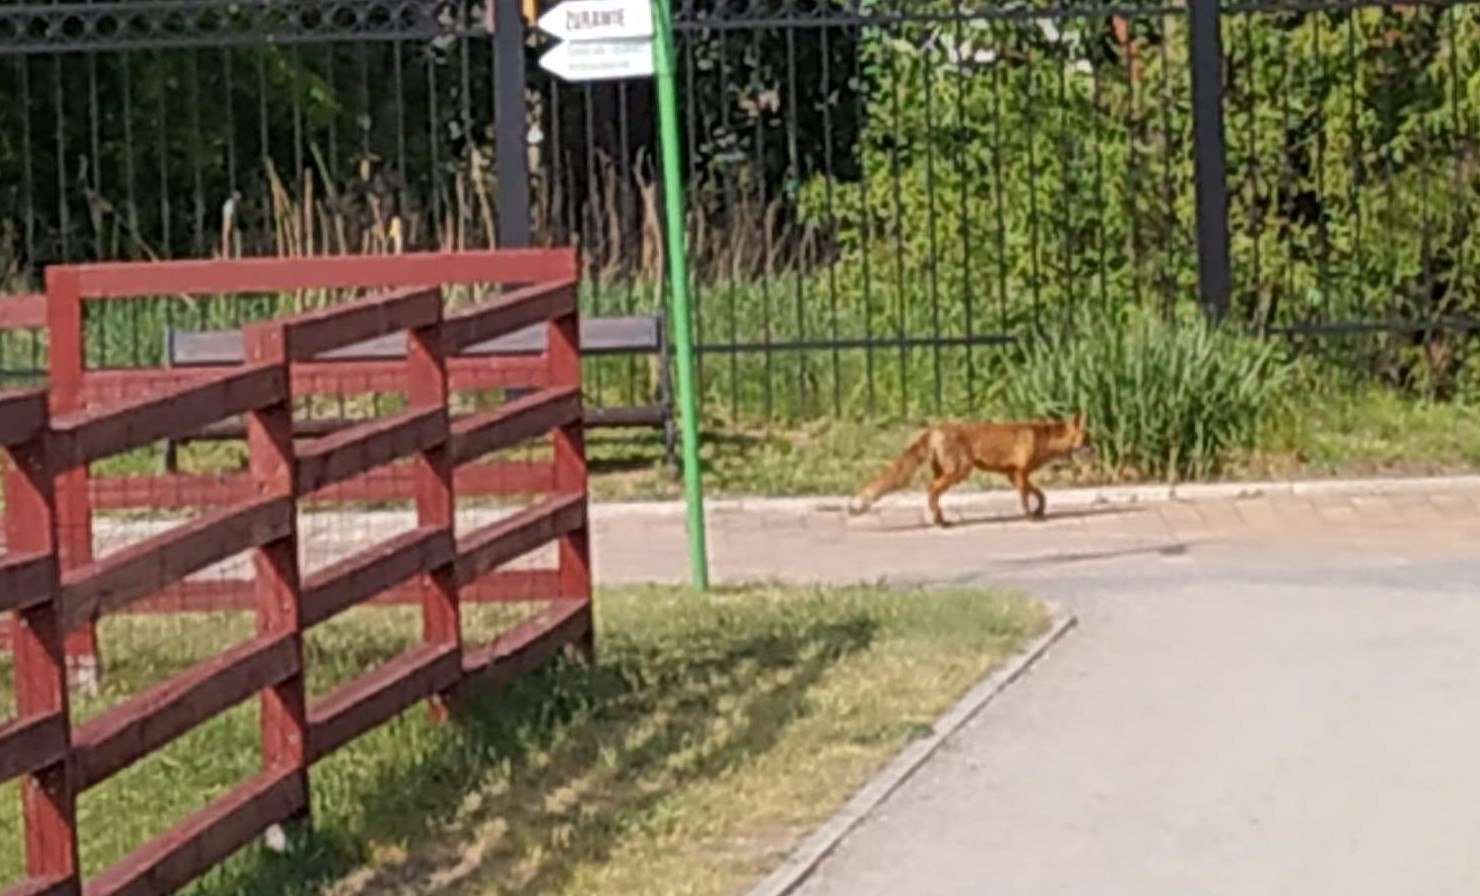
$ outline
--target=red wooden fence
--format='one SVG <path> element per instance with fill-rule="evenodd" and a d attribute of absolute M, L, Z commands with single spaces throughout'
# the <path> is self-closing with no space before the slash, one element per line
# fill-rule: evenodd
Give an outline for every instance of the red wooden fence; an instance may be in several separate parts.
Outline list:
<path fill-rule="evenodd" d="M 88 896 L 171 893 L 276 823 L 307 814 L 310 764 L 424 698 L 438 699 L 475 679 L 503 681 L 540 664 L 568 645 L 590 656 L 593 636 L 574 257 L 559 251 L 366 259 L 223 262 L 62 268 L 48 271 L 47 315 L 52 351 L 50 392 L 0 393 L 0 446 L 10 459 L 6 488 L 7 553 L 0 555 L 0 611 L 13 611 L 17 718 L 0 731 L 0 782 L 23 776 L 28 878 L 0 895 L 80 893 L 75 808 L 77 795 L 254 695 L 261 701 L 261 772 L 87 882 Z M 69 721 L 64 640 L 87 634 L 98 615 L 136 608 L 211 565 L 250 550 L 255 574 L 247 593 L 204 595 L 204 606 L 255 609 L 258 634 L 73 727 Z M 320 286 L 394 289 L 324 310 L 255 325 L 245 331 L 246 363 L 234 368 L 184 372 L 162 389 L 82 367 L 81 302 L 130 296 L 303 289 Z M 87 464 L 240 415 L 247 421 L 251 475 L 203 489 L 204 515 L 107 556 L 93 557 L 90 517 L 98 492 L 88 483 Z M 341 612 L 389 593 L 423 604 L 423 633 L 419 645 L 313 703 L 305 696 L 302 633 Z M 298 517 L 301 501 L 351 482 L 375 497 L 390 491 L 367 476 L 404 458 L 412 463 L 411 487 L 397 487 L 416 502 L 416 528 L 305 576 L 299 568 Z M 293 438 L 293 399 L 337 370 L 316 356 L 392 333 L 407 333 L 405 359 L 379 365 L 377 380 L 405 393 L 406 410 L 308 441 Z M 461 536 L 453 525 L 460 467 L 489 452 L 548 434 L 555 440 L 544 501 Z M 453 420 L 449 407 L 451 358 L 470 345 L 540 321 L 547 322 L 550 339 L 533 378 L 538 391 L 500 407 Z M 552 542 L 558 545 L 559 567 L 536 578 L 544 608 L 485 645 L 464 645 L 458 607 L 470 595 L 499 599 L 500 566 Z M 440 283 L 527 284 L 479 306 L 446 314 Z"/>

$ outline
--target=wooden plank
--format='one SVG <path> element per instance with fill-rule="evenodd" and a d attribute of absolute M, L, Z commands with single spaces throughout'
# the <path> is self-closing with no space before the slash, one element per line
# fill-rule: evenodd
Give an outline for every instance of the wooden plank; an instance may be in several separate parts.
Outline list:
<path fill-rule="evenodd" d="M 165 475 L 98 478 L 88 484 L 94 509 L 126 509 L 143 508 L 166 509 L 217 507 L 252 500 L 257 496 L 255 484 L 246 474 L 169 474 Z M 553 471 L 549 461 L 472 463 L 455 470 L 454 481 L 459 498 L 544 494 L 553 490 Z M 327 503 L 404 501 L 414 497 L 414 480 L 407 468 L 383 467 L 313 492 L 305 501 Z"/>
<path fill-rule="evenodd" d="M 404 362 L 358 361 L 311 361 L 291 365 L 294 396 L 331 396 L 370 393 L 399 393 L 404 389 L 405 367 Z M 88 371 L 80 391 L 88 407 L 105 406 L 156 394 L 162 389 L 183 387 L 220 373 L 220 368 L 204 367 L 181 369 L 108 369 Z M 543 357 L 476 358 L 452 358 L 448 362 L 451 389 L 458 390 L 509 388 L 539 388 L 547 382 L 547 371 Z"/>
<path fill-rule="evenodd" d="M 251 579 L 206 579 L 181 582 L 128 606 L 123 612 L 133 614 L 175 614 L 187 612 L 247 612 L 257 608 Z M 545 601 L 561 596 L 558 570 L 549 568 L 503 570 L 485 575 L 477 581 L 460 588 L 460 603 L 511 603 Z M 388 588 L 363 601 L 363 606 L 386 607 L 421 603 L 422 583 L 413 579 Z M 305 599 L 305 615 L 312 607 Z"/>
<path fill-rule="evenodd" d="M 433 287 L 395 290 L 277 320 L 256 326 L 280 327 L 286 340 L 285 357 L 289 362 L 308 361 L 326 353 L 396 333 L 433 325 L 442 318 L 442 300 L 440 288 Z"/>
<path fill-rule="evenodd" d="M 672 416 L 661 404 L 635 406 L 584 407 L 580 419 L 586 429 L 603 428 L 661 428 Z M 351 418 L 321 418 L 296 421 L 294 431 L 296 438 L 319 438 L 361 425 L 362 421 Z M 232 422 L 222 422 L 207 426 L 187 438 L 182 437 L 179 441 L 240 441 L 246 437 L 243 424 Z M 454 423 L 477 416 L 469 414 L 452 418 Z"/>
<path fill-rule="evenodd" d="M 575 312 L 577 300 L 576 280 L 572 278 L 564 281 L 549 282 L 509 292 L 498 298 L 449 316 L 443 321 L 444 350 L 450 355 L 460 354 L 470 346 L 514 333 L 528 326 Z"/>
<path fill-rule="evenodd" d="M 15 553 L 0 555 L 0 613 L 23 609 L 50 598 L 56 581 L 57 558 L 54 553 Z"/>
<path fill-rule="evenodd" d="M 309 761 L 314 762 L 355 738 L 392 718 L 419 700 L 446 690 L 456 683 L 461 674 L 459 653 L 456 645 L 423 644 L 404 653 L 367 674 L 345 685 L 313 705 L 309 712 Z"/>
<path fill-rule="evenodd" d="M 43 876 L 23 880 L 0 891 L 0 896 L 77 896 L 81 891 L 81 886 L 75 877 Z"/>
<path fill-rule="evenodd" d="M 247 780 L 167 833 L 155 838 L 86 883 L 84 896 L 159 896 L 178 890 L 256 838 L 270 826 L 284 821 L 307 807 L 307 790 L 304 775 L 297 769 L 273 769 Z"/>
<path fill-rule="evenodd" d="M 263 768 L 295 770 L 306 780 L 306 676 L 302 673 L 301 578 L 299 546 L 296 527 L 291 525 L 281 535 L 252 549 L 251 557 L 257 601 L 256 630 L 261 635 L 287 636 L 297 655 L 298 672 L 274 684 L 260 694 L 258 720 Z M 258 489 L 280 500 L 291 502 L 296 516 L 296 455 L 292 432 L 293 413 L 290 401 L 286 401 L 254 411 L 247 416 L 249 471 Z M 258 327 L 247 334 L 250 356 L 286 364 L 283 327 Z"/>
<path fill-rule="evenodd" d="M 452 424 L 451 454 L 454 465 L 474 460 L 486 454 L 506 449 L 547 433 L 554 428 L 580 421 L 582 412 L 579 386 L 549 387 L 488 411 L 469 415 Z"/>
<path fill-rule="evenodd" d="M 43 390 L 0 390 L 0 449 L 17 446 L 33 440 L 45 430 L 47 423 L 47 393 Z"/>
<path fill-rule="evenodd" d="M 582 422 L 587 429 L 606 428 L 661 428 L 666 425 L 669 415 L 662 406 L 657 404 L 643 406 L 584 408 Z"/>
<path fill-rule="evenodd" d="M 73 741 L 81 791 L 92 787 L 210 719 L 300 671 L 298 655 L 290 636 L 260 636 L 220 653 L 119 704 L 75 730 Z"/>
<path fill-rule="evenodd" d="M 55 712 L 44 715 L 15 719 L 0 727 L 0 782 L 8 781 L 21 775 L 29 774 L 63 760 L 67 754 L 67 720 L 62 712 Z"/>
<path fill-rule="evenodd" d="M 296 509 L 291 498 L 273 497 L 210 514 L 63 574 L 62 615 L 63 630 L 68 631 L 101 613 L 112 612 L 167 585 L 242 552 L 291 533 Z"/>
<path fill-rule="evenodd" d="M 463 664 L 464 675 L 479 676 L 478 684 L 504 684 L 539 667 L 550 660 L 565 645 L 577 643 L 591 632 L 592 625 L 590 600 L 554 600 L 540 613 L 513 626 L 486 646 L 466 652 Z"/>
<path fill-rule="evenodd" d="M 661 345 L 659 317 L 654 316 L 584 317 L 580 323 L 582 354 L 590 356 L 656 353 Z M 172 330 L 167 337 L 168 362 L 171 367 L 236 365 L 244 360 L 242 331 L 238 329 L 205 331 Z M 548 343 L 546 329 L 542 321 L 499 337 L 468 346 L 460 353 L 462 357 L 475 357 L 544 354 Z M 323 353 L 319 360 L 367 361 L 404 359 L 406 341 L 403 333 L 393 333 Z"/>
<path fill-rule="evenodd" d="M 474 531 L 460 538 L 458 542 L 457 581 L 460 586 L 475 581 L 503 564 L 530 552 L 568 533 L 584 527 L 586 523 L 585 495 L 565 495 L 548 498 L 511 516 Z"/>
<path fill-rule="evenodd" d="M 172 367 L 213 366 L 241 364 L 245 357 L 243 333 L 239 328 L 207 331 L 173 330 L 167 336 L 168 365 Z M 323 352 L 317 357 L 318 361 L 366 361 L 403 359 L 405 355 L 405 332 L 395 332 Z"/>
<path fill-rule="evenodd" d="M 228 474 L 174 474 L 93 478 L 89 483 L 89 499 L 94 509 L 105 510 L 147 508 L 163 510 L 170 509 L 217 507 L 236 504 L 251 500 L 258 494 L 255 484 L 246 473 Z"/>
<path fill-rule="evenodd" d="M 303 627 L 308 628 L 426 572 L 452 563 L 456 554 L 455 540 L 451 528 L 420 527 L 376 545 L 333 564 L 309 576 L 303 583 Z"/>
<path fill-rule="evenodd" d="M 293 429 L 295 438 L 321 438 L 362 425 L 369 421 L 350 418 L 317 418 L 295 421 Z M 186 436 L 179 437 L 178 441 L 244 441 L 247 435 L 245 423 L 234 419 L 210 424 Z"/>
<path fill-rule="evenodd" d="M 171 295 L 213 295 L 286 292 L 313 289 L 380 289 L 411 286 L 523 284 L 575 278 L 577 267 L 574 251 L 562 249 L 511 249 L 487 251 L 418 253 L 382 256 L 362 255 L 92 264 L 59 268 L 76 277 L 84 297 L 106 299 Z"/>
<path fill-rule="evenodd" d="M 0 297 L 0 331 L 27 329 L 43 329 L 46 324 L 46 296 L 42 294 L 18 294 Z"/>
<path fill-rule="evenodd" d="M 59 564 L 75 564 L 91 558 L 91 514 L 86 502 L 85 468 L 60 475 L 51 457 L 49 436 L 11 447 L 12 471 L 6 476 L 5 521 L 7 547 L 16 553 L 52 555 Z M 20 719 L 53 718 L 60 721 L 62 747 L 70 745 L 67 664 L 71 656 L 96 657 L 92 631 L 79 632 L 75 639 L 68 639 L 60 618 L 55 567 L 50 567 L 49 598 L 18 612 L 11 627 L 15 710 Z M 79 864 L 75 789 L 64 757 L 47 766 L 34 766 L 20 787 L 26 871 L 33 877 L 77 883 Z M 46 271 L 47 297 L 45 308 L 48 350 L 48 412 L 52 415 L 78 410 L 84 361 L 81 302 L 74 279 Z"/>
<path fill-rule="evenodd" d="M 51 452 L 56 469 L 68 469 L 170 438 L 186 435 L 208 424 L 283 400 L 288 385 L 286 373 L 280 366 L 267 365 L 212 374 L 208 379 L 108 408 L 57 417 L 52 422 L 54 434 Z"/>
<path fill-rule="evenodd" d="M 588 471 L 585 447 L 585 428 L 579 423 L 559 427 L 552 436 L 556 492 L 563 494 L 580 494 L 584 503 L 588 489 Z M 590 531 L 583 519 L 583 524 L 561 534 L 557 546 L 558 565 L 561 576 L 560 597 L 570 599 L 590 600 L 591 595 Z M 549 321 L 550 348 L 548 356 L 552 381 L 580 386 L 582 372 L 578 320 L 575 314 Z M 588 629 L 577 647 L 588 662 L 595 659 L 594 633 Z"/>
<path fill-rule="evenodd" d="M 434 407 L 408 410 L 312 441 L 299 448 L 295 485 L 299 495 L 308 495 L 413 454 L 446 443 L 449 437 L 449 426 L 445 404 Z"/>

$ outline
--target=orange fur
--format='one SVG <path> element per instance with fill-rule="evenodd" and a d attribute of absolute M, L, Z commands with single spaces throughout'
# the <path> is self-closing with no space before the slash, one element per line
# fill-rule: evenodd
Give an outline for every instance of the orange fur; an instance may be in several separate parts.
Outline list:
<path fill-rule="evenodd" d="M 1047 464 L 1066 457 L 1092 455 L 1091 437 L 1081 413 L 1069 420 L 940 423 L 928 427 L 912 441 L 903 453 L 862 488 L 849 507 L 852 513 L 862 513 L 884 495 L 910 485 L 920 468 L 929 464 L 934 476 L 926 494 L 932 519 L 938 525 L 945 525 L 939 502 L 944 492 L 966 480 L 975 469 L 1006 475 L 1019 493 L 1025 515 L 1031 518 L 1043 518 L 1047 503 L 1043 492 L 1031 483 L 1030 475 Z"/>

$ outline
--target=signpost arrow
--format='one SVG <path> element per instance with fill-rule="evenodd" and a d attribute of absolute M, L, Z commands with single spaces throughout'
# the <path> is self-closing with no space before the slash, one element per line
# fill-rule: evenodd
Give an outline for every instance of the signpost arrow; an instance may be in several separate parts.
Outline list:
<path fill-rule="evenodd" d="M 649 38 L 594 41 L 570 41 L 557 44 L 539 58 L 540 67 L 567 81 L 587 81 L 650 77 L 654 74 L 653 41 Z"/>
<path fill-rule="evenodd" d="M 538 29 L 551 36 L 566 41 L 599 41 L 628 38 L 648 38 L 654 34 L 652 10 L 648 0 L 567 0 L 546 12 L 538 21 Z"/>

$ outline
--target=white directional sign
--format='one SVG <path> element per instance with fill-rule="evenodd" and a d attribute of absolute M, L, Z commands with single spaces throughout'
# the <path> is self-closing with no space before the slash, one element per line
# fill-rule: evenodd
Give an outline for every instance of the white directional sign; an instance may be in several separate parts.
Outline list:
<path fill-rule="evenodd" d="M 566 0 L 542 15 L 538 21 L 539 29 L 550 36 L 567 41 L 598 41 L 652 37 L 654 30 L 650 0 Z"/>
<path fill-rule="evenodd" d="M 655 73 L 652 38 L 593 41 L 568 41 L 555 45 L 539 59 L 540 67 L 567 81 L 585 81 L 651 77 Z"/>

